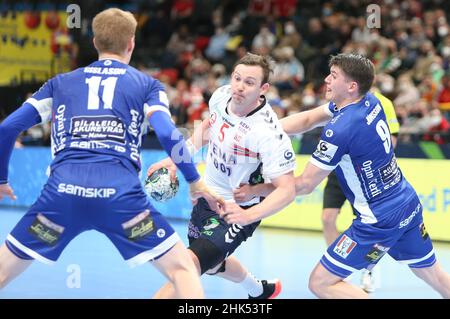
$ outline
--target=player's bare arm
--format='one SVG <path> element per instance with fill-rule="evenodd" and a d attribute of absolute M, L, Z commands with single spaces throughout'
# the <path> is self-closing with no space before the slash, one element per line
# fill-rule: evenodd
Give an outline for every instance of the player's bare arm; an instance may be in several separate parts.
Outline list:
<path fill-rule="evenodd" d="M 236 223 L 242 226 L 244 226 L 257 221 L 274 214 L 279 211 L 293 201 L 295 197 L 295 181 L 293 172 L 289 172 L 272 180 L 272 184 L 275 188 L 261 203 L 246 210 L 243 210 L 239 205 L 234 202 L 227 202 L 224 210 L 220 215 L 230 224 Z"/>
<path fill-rule="evenodd" d="M 325 170 L 320 168 L 309 162 L 308 162 L 302 174 L 295 178 L 295 183 L 296 195 L 303 195 L 310 194 L 333 170 Z"/>
<path fill-rule="evenodd" d="M 262 184 L 251 185 L 249 184 L 241 184 L 240 187 L 233 190 L 234 200 L 238 203 L 244 203 L 251 200 L 256 197 L 267 197 L 275 188 L 274 184 L 268 183 L 264 183 Z"/>
<path fill-rule="evenodd" d="M 289 135 L 293 135 L 305 132 L 310 130 L 316 127 L 323 126 L 333 117 L 328 111 L 328 104 L 325 104 L 310 110 L 294 114 L 284 118 L 280 120 L 284 131 Z"/>

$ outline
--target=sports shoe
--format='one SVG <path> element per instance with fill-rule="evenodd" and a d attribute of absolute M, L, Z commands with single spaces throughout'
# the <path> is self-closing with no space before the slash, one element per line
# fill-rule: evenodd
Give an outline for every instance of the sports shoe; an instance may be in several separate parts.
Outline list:
<path fill-rule="evenodd" d="M 273 299 L 277 297 L 281 291 L 282 287 L 281 285 L 281 281 L 278 279 L 267 281 L 269 280 L 261 280 L 261 282 L 263 286 L 263 291 L 261 295 L 254 297 L 249 295 L 249 299 Z"/>
<path fill-rule="evenodd" d="M 362 272 L 361 279 L 361 288 L 368 293 L 371 293 L 375 291 L 375 283 L 373 275 L 371 271 L 367 270 L 363 270 Z"/>

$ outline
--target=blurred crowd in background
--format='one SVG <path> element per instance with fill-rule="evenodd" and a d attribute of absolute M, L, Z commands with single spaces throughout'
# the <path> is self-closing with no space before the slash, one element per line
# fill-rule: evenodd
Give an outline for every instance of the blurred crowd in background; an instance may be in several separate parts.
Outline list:
<path fill-rule="evenodd" d="M 214 90 L 228 82 L 233 64 L 247 52 L 270 55 L 274 58 L 276 66 L 267 98 L 280 118 L 324 103 L 324 79 L 328 73 L 328 60 L 330 56 L 342 52 L 356 52 L 368 56 L 375 64 L 377 76 L 374 90 L 378 90 L 393 101 L 400 124 L 400 141 L 427 140 L 442 144 L 450 142 L 450 1 L 440 0 L 321 0 L 143 0 L 124 3 L 113 3 L 109 1 L 79 1 L 82 18 L 82 28 L 71 30 L 76 46 L 75 66 L 88 65 L 97 58 L 92 42 L 91 19 L 101 10 L 113 6 L 134 12 L 138 22 L 135 53 L 130 64 L 164 82 L 169 97 L 173 118 L 178 126 L 191 128 L 195 121 L 208 117 L 208 100 Z M 368 27 L 368 6 L 375 4 L 380 10 L 380 27 Z M 40 137 L 48 142 L 49 126 L 32 128 L 22 139 Z"/>

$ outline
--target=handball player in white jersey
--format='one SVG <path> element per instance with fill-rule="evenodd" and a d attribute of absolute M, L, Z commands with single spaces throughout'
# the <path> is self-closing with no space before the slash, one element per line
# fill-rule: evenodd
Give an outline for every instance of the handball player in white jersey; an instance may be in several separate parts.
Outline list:
<path fill-rule="evenodd" d="M 200 274 L 206 273 L 218 275 L 224 278 L 240 284 L 247 290 L 250 298 L 266 299 L 276 297 L 281 290 L 280 280 L 268 281 L 258 280 L 245 269 L 236 258 L 229 256 L 252 234 L 259 224 L 261 218 L 269 216 L 279 211 L 294 199 L 295 195 L 293 172 L 295 168 L 295 157 L 289 137 L 282 130 L 279 121 L 264 95 L 269 88 L 269 76 L 272 71 L 271 60 L 267 57 L 249 53 L 235 64 L 231 78 L 231 84 L 218 88 L 209 101 L 210 118 L 203 121 L 200 127 L 195 130 L 188 143 L 192 155 L 208 143 L 208 150 L 204 177 L 206 185 L 228 201 L 223 209 L 228 212 L 244 212 L 243 218 L 229 225 L 202 199 L 198 200 L 193 209 L 189 226 L 189 251 Z M 234 193 L 242 184 L 255 184 L 263 182 L 268 179 L 276 188 L 267 198 L 256 197 L 237 203 L 233 201 Z M 148 174 L 163 166 L 169 168 L 174 178 L 176 169 L 171 159 L 167 158 L 149 168 Z M 169 298 L 173 295 L 173 285 L 169 283 L 159 291 L 158 297 Z"/>

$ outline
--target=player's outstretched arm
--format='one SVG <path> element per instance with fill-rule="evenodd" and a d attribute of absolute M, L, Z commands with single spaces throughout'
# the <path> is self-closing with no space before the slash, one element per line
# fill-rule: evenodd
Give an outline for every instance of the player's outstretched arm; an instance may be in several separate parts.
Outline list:
<path fill-rule="evenodd" d="M 295 187 L 296 195 L 303 195 L 310 194 L 333 170 L 325 170 L 320 168 L 309 162 L 308 162 L 304 170 L 301 175 L 295 178 Z"/>
<path fill-rule="evenodd" d="M 290 172 L 273 179 L 272 182 L 274 189 L 261 203 L 246 210 L 243 210 L 239 205 L 234 202 L 227 202 L 224 210 L 219 214 L 230 224 L 235 223 L 243 226 L 257 221 L 274 214 L 279 211 L 290 203 L 295 199 L 295 181 L 293 172 Z"/>
<path fill-rule="evenodd" d="M 323 126 L 330 120 L 332 116 L 328 110 L 328 104 L 324 104 L 311 110 L 306 111 L 297 113 L 284 118 L 280 120 L 284 131 L 289 135 L 293 135 L 302 133 L 310 130 L 314 128 L 319 126 Z"/>
<path fill-rule="evenodd" d="M 23 105 L 5 119 L 0 125 L 0 184 L 6 184 L 8 180 L 8 170 L 9 160 L 13 150 L 16 139 L 21 132 L 41 122 L 41 117 L 37 110 L 29 103 L 25 102 Z"/>

